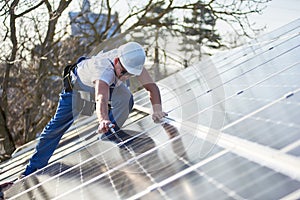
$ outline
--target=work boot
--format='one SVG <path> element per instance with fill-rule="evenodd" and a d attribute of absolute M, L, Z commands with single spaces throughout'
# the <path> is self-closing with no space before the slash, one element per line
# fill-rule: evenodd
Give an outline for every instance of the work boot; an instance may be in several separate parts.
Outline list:
<path fill-rule="evenodd" d="M 27 177 L 22 173 L 18 176 L 18 180 L 20 180 L 24 178 L 25 177 Z"/>

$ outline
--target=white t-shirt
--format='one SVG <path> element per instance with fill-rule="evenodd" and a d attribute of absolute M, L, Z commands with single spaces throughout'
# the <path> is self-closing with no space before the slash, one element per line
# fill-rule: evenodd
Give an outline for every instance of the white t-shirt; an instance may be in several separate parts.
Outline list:
<path fill-rule="evenodd" d="M 94 88 L 95 86 L 94 82 L 97 80 L 101 80 L 107 83 L 109 86 L 114 83 L 117 84 L 118 81 L 115 75 L 113 64 L 114 60 L 117 56 L 117 49 L 113 49 L 113 50 L 103 53 L 101 52 L 97 54 L 97 55 L 82 61 L 76 66 L 78 66 L 77 70 L 77 74 L 83 84 Z"/>

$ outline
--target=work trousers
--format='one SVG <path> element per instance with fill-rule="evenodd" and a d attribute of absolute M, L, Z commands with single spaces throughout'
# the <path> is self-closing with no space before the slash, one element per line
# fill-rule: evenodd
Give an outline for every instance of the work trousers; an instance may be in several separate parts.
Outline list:
<path fill-rule="evenodd" d="M 53 154 L 58 145 L 61 138 L 64 134 L 69 128 L 79 114 L 76 110 L 75 112 L 72 105 L 73 92 L 67 92 L 63 91 L 60 95 L 58 106 L 55 114 L 48 124 L 46 126 L 41 134 L 37 145 L 35 151 L 28 164 L 23 174 L 26 176 L 47 165 L 50 158 Z M 110 89 L 110 98 L 112 107 L 109 111 L 109 117 L 112 122 L 116 125 L 115 128 L 116 132 L 123 125 L 132 109 L 133 105 L 133 96 L 125 85 L 122 84 L 117 87 Z"/>

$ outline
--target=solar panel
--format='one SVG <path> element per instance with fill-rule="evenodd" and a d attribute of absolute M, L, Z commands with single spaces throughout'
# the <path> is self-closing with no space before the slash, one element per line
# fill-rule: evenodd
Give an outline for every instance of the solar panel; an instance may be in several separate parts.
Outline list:
<path fill-rule="evenodd" d="M 48 166 L 18 182 L 4 194 L 7 198 L 16 199 L 134 199 L 278 199 L 300 199 L 300 193 L 300 111 L 300 81 L 299 38 L 300 19 L 282 28 L 255 40 L 240 48 L 221 53 L 170 76 L 158 82 L 164 104 L 164 109 L 170 114 L 166 122 L 155 125 L 149 115 L 151 105 L 146 92 L 142 90 L 135 94 L 135 108 L 126 122 L 123 129 L 129 136 L 121 138 L 123 142 L 116 144 L 109 141 L 99 141 L 95 135 L 95 117 L 76 122 L 74 127 L 65 136 Z M 16 165 L 10 164 L 0 165 L 8 171 Z M 24 166 L 19 166 L 18 171 Z"/>

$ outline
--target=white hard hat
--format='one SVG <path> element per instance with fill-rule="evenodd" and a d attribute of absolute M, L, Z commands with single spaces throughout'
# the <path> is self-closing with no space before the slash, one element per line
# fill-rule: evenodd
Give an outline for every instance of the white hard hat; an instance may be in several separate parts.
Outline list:
<path fill-rule="evenodd" d="M 146 57 L 145 52 L 142 46 L 139 44 L 135 42 L 129 42 L 123 45 L 118 48 L 118 56 L 120 61 L 122 65 L 127 71 L 129 73 L 137 76 L 140 75 L 143 69 L 143 66 L 145 62 Z"/>

